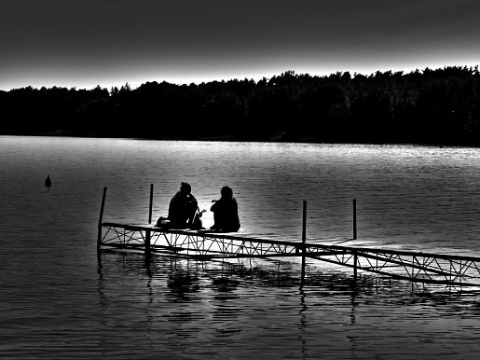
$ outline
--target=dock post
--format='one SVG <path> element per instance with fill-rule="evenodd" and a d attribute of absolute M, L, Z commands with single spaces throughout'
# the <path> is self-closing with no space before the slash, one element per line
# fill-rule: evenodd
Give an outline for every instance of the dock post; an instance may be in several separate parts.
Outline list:
<path fill-rule="evenodd" d="M 147 259 L 151 258 L 150 257 L 151 246 L 150 242 L 151 238 L 151 230 L 146 230 L 145 245 L 145 254 Z"/>
<path fill-rule="evenodd" d="M 150 243 L 151 241 L 151 230 L 146 230 L 145 245 L 145 255 L 148 262 L 150 258 L 151 245 Z M 150 189 L 150 193 L 149 212 L 149 216 L 148 223 L 151 224 L 152 219 L 153 199 L 153 190 L 154 186 L 155 185 L 151 184 Z"/>
<path fill-rule="evenodd" d="M 357 268 L 358 256 L 356 251 L 355 249 L 353 254 L 354 256 L 354 284 L 356 284 L 357 276 Z"/>
<path fill-rule="evenodd" d="M 104 187 L 102 200 L 100 214 L 98 226 L 98 230 L 97 247 L 97 252 L 100 248 L 102 236 L 102 224 L 104 208 L 106 196 L 107 187 Z"/>
<path fill-rule="evenodd" d="M 354 260 L 353 269 L 354 269 L 353 276 L 353 282 L 351 286 L 352 292 L 352 296 L 354 297 L 357 292 L 357 276 L 358 268 L 357 270 L 358 262 L 358 255 L 356 250 L 354 248 L 353 253 L 353 262 Z"/>
<path fill-rule="evenodd" d="M 357 225 L 356 208 L 356 199 L 353 199 L 353 239 L 357 239 Z"/>
<path fill-rule="evenodd" d="M 149 212 L 149 218 L 148 223 L 151 224 L 152 219 L 153 201 L 153 189 L 154 185 L 152 184 L 151 183 L 150 191 L 150 195 Z"/>
<path fill-rule="evenodd" d="M 307 203 L 304 199 L 303 204 L 303 214 L 302 235 L 302 255 L 301 276 L 301 283 L 302 287 L 304 285 L 305 277 L 305 266 L 306 248 L 305 243 L 306 245 L 306 221 L 307 207 Z"/>

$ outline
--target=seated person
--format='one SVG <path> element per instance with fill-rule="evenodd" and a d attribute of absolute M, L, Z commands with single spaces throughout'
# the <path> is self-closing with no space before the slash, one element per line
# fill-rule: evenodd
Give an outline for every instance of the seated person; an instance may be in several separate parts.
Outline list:
<path fill-rule="evenodd" d="M 197 201 L 191 192 L 191 185 L 185 182 L 181 183 L 180 191 L 176 193 L 170 202 L 169 208 L 168 219 L 170 222 L 169 227 L 178 229 L 187 228 L 191 227 L 193 222 L 195 218 L 198 205 Z"/>
<path fill-rule="evenodd" d="M 240 227 L 240 223 L 238 213 L 238 205 L 235 198 L 233 196 L 233 192 L 231 188 L 225 185 L 221 190 L 221 198 L 212 205 L 211 210 L 214 214 L 214 224 L 210 229 L 223 232 L 234 232 L 238 231 Z"/>

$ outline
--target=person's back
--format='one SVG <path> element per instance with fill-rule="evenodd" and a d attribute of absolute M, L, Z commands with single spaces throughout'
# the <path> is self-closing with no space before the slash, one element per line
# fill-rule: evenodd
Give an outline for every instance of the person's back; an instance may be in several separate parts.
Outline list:
<path fill-rule="evenodd" d="M 211 210 L 214 214 L 214 225 L 212 226 L 212 230 L 222 231 L 227 232 L 234 232 L 238 231 L 240 227 L 240 223 L 238 213 L 238 205 L 236 200 L 233 196 L 233 191 L 228 187 L 226 186 L 222 188 L 221 193 L 222 194 L 221 198 L 212 205 Z"/>
<path fill-rule="evenodd" d="M 169 207 L 168 218 L 169 220 L 179 222 L 186 221 L 185 210 L 184 212 L 184 207 L 187 201 L 186 197 L 183 193 L 179 191 L 174 195 L 175 196 L 171 199 Z"/>
<path fill-rule="evenodd" d="M 176 193 L 170 202 L 169 209 L 168 218 L 172 227 L 183 228 L 189 226 L 192 221 L 193 221 L 198 204 L 195 198 L 191 193 L 191 186 L 187 183 L 182 182 L 181 186 L 180 191 Z"/>

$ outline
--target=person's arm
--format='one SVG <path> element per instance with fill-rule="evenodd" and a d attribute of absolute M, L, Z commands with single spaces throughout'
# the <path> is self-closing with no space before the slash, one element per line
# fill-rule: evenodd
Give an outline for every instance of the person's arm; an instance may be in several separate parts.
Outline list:
<path fill-rule="evenodd" d="M 219 202 L 215 200 L 213 200 L 214 204 L 213 204 L 210 209 L 213 213 L 214 212 L 217 210 L 218 206 L 218 204 Z"/>
<path fill-rule="evenodd" d="M 235 220 L 237 226 L 240 227 L 240 222 L 238 212 L 238 204 L 235 198 L 233 200 L 233 204 Z"/>
<path fill-rule="evenodd" d="M 197 203 L 197 201 L 194 195 L 190 193 L 190 194 L 187 195 L 188 202 L 191 203 Z"/>

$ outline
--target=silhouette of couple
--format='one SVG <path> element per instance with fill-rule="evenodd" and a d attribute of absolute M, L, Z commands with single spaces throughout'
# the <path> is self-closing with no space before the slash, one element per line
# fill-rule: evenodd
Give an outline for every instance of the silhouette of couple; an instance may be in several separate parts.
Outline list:
<path fill-rule="evenodd" d="M 199 212 L 198 202 L 192 193 L 190 184 L 182 181 L 180 189 L 171 200 L 169 206 L 169 211 L 167 219 L 160 218 L 157 223 L 158 226 L 166 226 L 170 228 L 181 229 L 189 228 L 196 230 L 203 229 L 202 222 L 200 218 L 205 210 Z M 214 213 L 214 224 L 210 229 L 211 231 L 222 232 L 235 232 L 239 230 L 240 224 L 238 213 L 238 205 L 233 195 L 231 187 L 225 186 L 221 190 L 221 199 L 212 201 L 214 202 L 210 210 Z"/>

